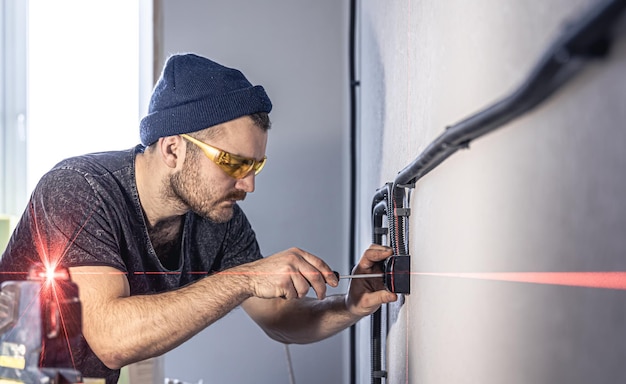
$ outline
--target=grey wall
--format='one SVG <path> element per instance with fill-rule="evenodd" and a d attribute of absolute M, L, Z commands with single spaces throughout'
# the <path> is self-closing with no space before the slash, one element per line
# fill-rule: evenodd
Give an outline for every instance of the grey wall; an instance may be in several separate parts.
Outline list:
<path fill-rule="evenodd" d="M 415 272 L 482 272 L 625 271 L 626 183 L 622 176 L 625 165 L 626 34 L 623 26 L 609 61 L 596 63 L 539 109 L 472 143 L 471 150 L 457 153 L 419 182 L 411 197 L 410 246 Z M 319 254 L 340 270 L 347 270 L 347 3 L 334 0 L 201 1 L 164 0 L 164 53 L 194 51 L 240 69 L 255 83 L 264 84 L 275 105 L 268 152 L 269 164 L 244 206 L 258 234 L 265 255 L 296 245 Z M 500 98 L 519 84 L 566 22 L 592 4 L 593 0 L 503 1 L 389 1 L 363 0 L 359 3 L 360 114 L 358 196 L 359 252 L 370 243 L 370 204 L 374 191 L 407 165 L 445 128 Z M 626 379 L 622 357 L 626 352 L 624 291 L 437 277 L 413 276 L 412 290 L 389 333 L 386 348 L 390 383 L 557 383 L 620 382 Z M 189 381 L 255 383 L 288 383 L 284 346 L 270 341 L 239 309 L 165 357 L 166 375 Z M 345 333 L 319 344 L 291 347 L 297 383 L 347 382 L 347 337 Z M 359 383 L 369 382 L 369 323 L 363 320 L 358 327 Z"/>
<path fill-rule="evenodd" d="M 332 0 L 228 0 L 218 1 L 196 0 L 163 0 L 163 54 L 195 52 L 242 71 L 252 83 L 264 85 L 274 105 L 267 154 L 269 163 L 256 180 L 256 190 L 242 205 L 257 233 L 260 245 L 265 255 L 296 246 L 317 254 L 339 271 L 348 270 L 347 169 L 348 129 L 347 2 Z M 289 379 L 284 347 L 266 337 L 242 310 L 238 309 L 188 342 L 165 356 L 165 376 L 193 382 L 203 379 L 205 383 L 288 383 Z M 339 383 L 347 381 L 347 334 L 343 333 L 316 344 L 291 347 L 296 383 Z"/>
<path fill-rule="evenodd" d="M 515 272 L 626 271 L 626 180 L 623 173 L 626 168 L 626 36 L 624 22 L 609 61 L 595 63 L 557 95 L 532 113 L 472 143 L 470 150 L 457 153 L 417 183 L 411 199 L 410 242 L 413 272 Z M 459 121 L 502 97 L 518 85 L 568 20 L 594 2 L 590 0 L 567 0 L 387 1 L 365 0 L 360 2 L 361 154 L 359 207 L 361 250 L 369 243 L 369 207 L 374 190 L 391 180 L 449 125 Z M 625 291 L 615 290 L 420 276 L 412 276 L 412 289 L 387 340 L 390 383 L 613 383 L 626 381 L 626 320 Z M 365 347 L 360 349 L 360 382 L 368 382 L 369 353 Z M 362 323 L 360 344 L 367 345 L 369 339 Z"/>

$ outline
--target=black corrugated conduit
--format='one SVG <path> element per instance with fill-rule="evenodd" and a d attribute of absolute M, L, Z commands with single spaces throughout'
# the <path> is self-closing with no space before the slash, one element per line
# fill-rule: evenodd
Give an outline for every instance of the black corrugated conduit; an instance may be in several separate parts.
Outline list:
<path fill-rule="evenodd" d="M 350 0 L 349 13 L 349 59 L 350 105 L 349 158 L 349 176 L 350 180 L 349 187 L 349 247 L 348 252 L 350 259 L 350 266 L 355 265 L 357 256 L 355 250 L 356 244 L 356 206 L 357 198 L 356 194 L 357 152 L 356 136 L 357 130 L 357 89 L 359 83 L 356 77 L 356 24 L 357 0 Z M 349 375 L 351 384 L 356 384 L 356 326 L 354 325 L 349 328 L 349 346 L 350 360 Z"/>
<path fill-rule="evenodd" d="M 375 193 L 372 205 L 372 227 L 374 243 L 382 244 L 384 234 L 388 235 L 395 255 L 408 255 L 408 203 L 407 190 L 413 189 L 418 180 L 432 170 L 459 149 L 468 148 L 471 141 L 500 127 L 534 108 L 553 94 L 584 67 L 590 59 L 605 58 L 609 52 L 613 29 L 619 20 L 626 7 L 626 0 L 610 0 L 596 4 L 577 21 L 568 25 L 542 57 L 524 82 L 508 96 L 479 112 L 449 127 L 438 137 L 412 162 L 399 172 L 393 183 L 387 183 Z M 379 330 L 376 336 L 372 331 L 372 384 L 379 384 L 386 372 L 382 371 L 382 361 L 373 361 L 382 358 L 381 349 L 383 341 Z M 380 326 L 380 310 L 372 316 L 372 329 Z M 382 228 L 382 216 L 387 216 L 388 231 Z"/>
<path fill-rule="evenodd" d="M 588 59 L 605 57 L 609 52 L 611 31 L 626 6 L 626 0 L 603 1 L 585 14 L 578 22 L 570 24 L 563 32 L 561 37 L 555 41 L 519 88 L 500 101 L 473 115 L 451 126 L 433 142 L 411 163 L 399 172 L 395 180 L 395 186 L 413 184 L 460 148 L 467 148 L 472 140 L 492 131 L 532 109 L 550 96 L 583 67 Z"/>
<path fill-rule="evenodd" d="M 370 316 L 371 322 L 371 342 L 370 347 L 371 369 L 371 380 L 372 384 L 381 384 L 382 378 L 386 376 L 386 372 L 382 369 L 382 314 L 383 308 L 381 307 Z M 388 245 L 385 240 L 388 233 L 388 228 L 384 227 L 384 217 L 387 216 L 388 206 L 388 200 L 390 193 L 391 183 L 387 183 L 386 185 L 378 190 L 372 202 L 372 243 L 382 245 Z"/>

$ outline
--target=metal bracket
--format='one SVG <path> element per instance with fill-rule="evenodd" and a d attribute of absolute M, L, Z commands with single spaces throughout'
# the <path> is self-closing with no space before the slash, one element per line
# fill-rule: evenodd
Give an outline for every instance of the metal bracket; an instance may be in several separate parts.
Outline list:
<path fill-rule="evenodd" d="M 410 216 L 411 210 L 410 208 L 395 208 L 394 213 L 397 216 L 402 216 L 406 217 Z"/>
<path fill-rule="evenodd" d="M 388 228 L 384 227 L 377 227 L 376 229 L 375 227 L 373 231 L 375 235 L 386 235 L 388 232 Z"/>
<path fill-rule="evenodd" d="M 378 370 L 380 371 L 373 371 L 372 373 L 372 377 L 375 378 L 379 379 L 380 378 L 386 378 L 387 376 L 387 371 L 383 370 Z"/>
<path fill-rule="evenodd" d="M 396 188 L 400 188 L 413 189 L 415 188 L 415 182 L 411 182 L 413 183 L 402 184 L 398 184 L 397 183 Z"/>

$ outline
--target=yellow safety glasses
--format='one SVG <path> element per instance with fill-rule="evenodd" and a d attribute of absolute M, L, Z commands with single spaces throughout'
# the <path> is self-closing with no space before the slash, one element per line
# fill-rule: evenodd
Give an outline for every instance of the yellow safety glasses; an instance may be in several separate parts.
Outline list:
<path fill-rule="evenodd" d="M 247 176 L 253 170 L 256 176 L 261 171 L 266 163 L 267 157 L 264 157 L 262 160 L 258 161 L 256 159 L 244 157 L 227 152 L 198 140 L 186 134 L 181 134 L 180 136 L 202 149 L 206 156 L 229 175 L 237 179 L 241 179 Z"/>

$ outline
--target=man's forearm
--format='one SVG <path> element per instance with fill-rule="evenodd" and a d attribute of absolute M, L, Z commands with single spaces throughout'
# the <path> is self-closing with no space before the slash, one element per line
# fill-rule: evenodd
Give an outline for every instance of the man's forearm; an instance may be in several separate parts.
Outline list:
<path fill-rule="evenodd" d="M 242 304 L 244 308 L 272 339 L 285 343 L 304 344 L 319 341 L 329 337 L 356 323 L 361 317 L 353 314 L 347 309 L 344 295 L 333 295 L 321 300 L 308 297 L 302 299 L 292 300 L 274 299 L 273 311 L 252 312 L 259 306 L 253 302 L 258 299 L 252 298 Z"/>
<path fill-rule="evenodd" d="M 176 347 L 225 315 L 250 296 L 244 281 L 237 281 L 246 278 L 241 275 L 218 275 L 210 276 L 177 290 L 153 295 L 123 296 L 113 299 L 104 299 L 90 291 L 81 291 L 81 297 L 85 297 L 84 304 L 84 327 L 83 332 L 92 349 L 109 368 L 116 369 L 133 362 L 160 355 Z M 232 288 L 225 290 L 225 285 Z"/>

